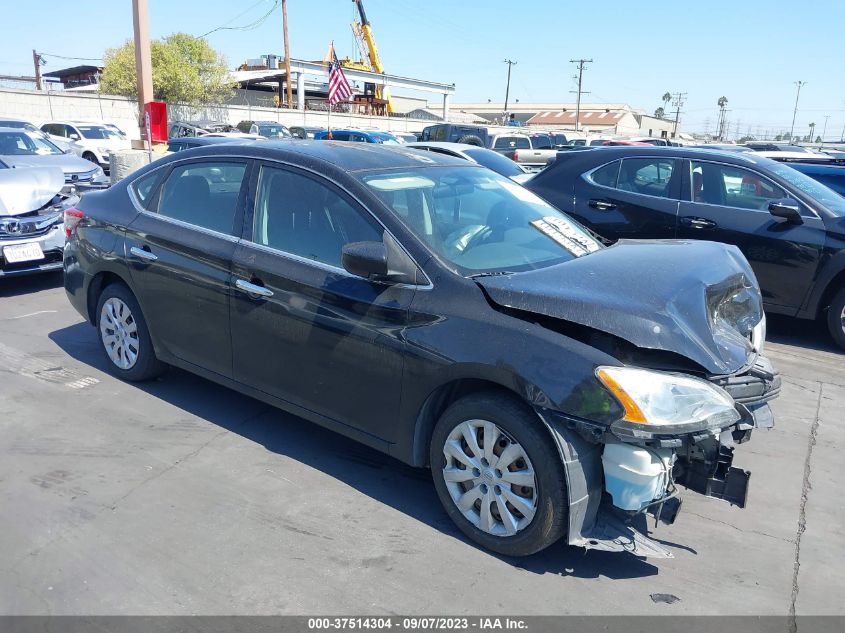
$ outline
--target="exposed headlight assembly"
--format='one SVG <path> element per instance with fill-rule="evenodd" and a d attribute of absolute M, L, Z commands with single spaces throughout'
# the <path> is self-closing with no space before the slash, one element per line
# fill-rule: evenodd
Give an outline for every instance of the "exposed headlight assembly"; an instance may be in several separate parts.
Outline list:
<path fill-rule="evenodd" d="M 719 387 L 700 379 L 635 368 L 603 366 L 596 370 L 597 377 L 619 402 L 625 411 L 623 417 L 612 424 L 612 429 L 622 435 L 638 437 L 648 434 L 671 435 L 713 429 L 721 429 L 738 421 L 740 416 L 730 395 Z"/>

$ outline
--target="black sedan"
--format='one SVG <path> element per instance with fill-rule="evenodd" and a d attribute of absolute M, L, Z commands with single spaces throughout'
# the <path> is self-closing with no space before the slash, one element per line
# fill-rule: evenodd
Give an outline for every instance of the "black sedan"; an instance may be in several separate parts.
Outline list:
<path fill-rule="evenodd" d="M 821 183 L 784 164 L 748 153 L 726 152 L 684 148 L 619 148 L 574 151 L 559 155 L 555 163 L 529 181 L 526 187 L 611 241 L 626 238 L 674 238 L 718 241 L 738 246 L 749 261 L 759 281 L 767 311 L 807 319 L 826 318 L 830 332 L 838 344 L 845 348 L 845 199 Z"/>
<path fill-rule="evenodd" d="M 517 556 L 536 552 L 564 535 L 570 544 L 659 556 L 669 553 L 619 518 L 650 511 L 670 522 L 676 510 L 675 483 L 743 505 L 748 474 L 730 466 L 733 443 L 747 440 L 753 428 L 772 426 L 768 401 L 778 393 L 780 379 L 762 355 L 762 301 L 748 264 L 735 247 L 703 242 L 602 246 L 579 225 L 512 181 L 467 161 L 406 148 L 307 140 L 218 145 L 180 152 L 149 165 L 105 192 L 89 195 L 66 214 L 65 285 L 71 303 L 95 328 L 110 371 L 127 380 L 146 380 L 175 365 L 309 419 L 417 466 L 429 466 L 445 510 L 471 539 L 498 552 Z"/>

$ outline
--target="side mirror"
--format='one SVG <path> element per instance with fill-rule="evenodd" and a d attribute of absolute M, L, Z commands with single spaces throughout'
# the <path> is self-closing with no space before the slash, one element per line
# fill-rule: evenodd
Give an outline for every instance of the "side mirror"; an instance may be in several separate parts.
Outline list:
<path fill-rule="evenodd" d="M 80 140 L 80 136 L 78 134 L 74 133 L 73 133 L 69 135 L 69 137 L 70 139 L 76 141 Z"/>
<path fill-rule="evenodd" d="M 792 224 L 802 224 L 803 222 L 800 211 L 800 207 L 797 201 L 787 198 L 775 201 L 769 203 L 768 209 L 772 216 L 783 218 Z"/>
<path fill-rule="evenodd" d="M 342 253 L 342 263 L 345 270 L 351 274 L 370 279 L 385 278 L 388 274 L 388 265 L 387 250 L 384 244 L 380 242 L 367 241 L 350 243 L 343 246 Z"/>

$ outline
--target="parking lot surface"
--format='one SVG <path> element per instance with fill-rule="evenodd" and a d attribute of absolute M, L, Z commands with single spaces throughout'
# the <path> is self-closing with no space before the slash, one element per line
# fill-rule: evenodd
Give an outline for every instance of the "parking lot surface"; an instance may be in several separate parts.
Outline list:
<path fill-rule="evenodd" d="M 0 568 L 0 613 L 5 614 L 564 614 L 844 614 L 845 521 L 842 411 L 845 407 L 845 357 L 832 346 L 821 326 L 785 319 L 771 320 L 768 353 L 784 376 L 784 391 L 774 405 L 777 426 L 738 448 L 735 465 L 753 471 L 746 509 L 684 491 L 683 510 L 674 526 L 653 528 L 650 535 L 670 547 L 676 558 L 653 561 L 556 545 L 527 559 L 508 559 L 476 548 L 457 531 L 439 504 L 429 474 L 249 398 L 176 369 L 152 384 L 124 384 L 106 373 L 95 332 L 67 303 L 59 275 L 0 280 Z M 662 601 L 653 594 L 668 594 L 679 599 Z"/>

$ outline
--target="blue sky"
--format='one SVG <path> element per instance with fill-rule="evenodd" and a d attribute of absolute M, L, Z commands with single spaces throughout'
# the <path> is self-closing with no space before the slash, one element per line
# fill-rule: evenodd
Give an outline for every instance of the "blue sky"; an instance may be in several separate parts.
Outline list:
<path fill-rule="evenodd" d="M 839 138 L 845 124 L 845 48 L 840 37 L 845 18 L 845 3 L 841 0 L 809 0 L 800 4 L 783 0 L 745 0 L 668 3 L 647 3 L 616 0 L 593 2 L 558 0 L 503 1 L 494 0 L 364 0 L 387 72 L 456 84 L 455 102 L 503 101 L 508 57 L 519 62 L 513 69 L 510 98 L 526 102 L 554 102 L 574 100 L 571 58 L 593 58 L 584 78 L 585 101 L 622 102 L 651 111 L 662 104 L 660 97 L 665 91 L 688 93 L 681 120 L 685 129 L 697 131 L 715 127 L 718 97 L 727 95 L 731 130 L 790 129 L 796 80 L 804 80 L 795 131 L 804 134 L 813 121 L 818 135 L 828 114 L 827 139 Z M 80 63 L 55 56 L 100 58 L 106 48 L 119 45 L 132 34 L 131 0 L 79 0 L 75 1 L 4 2 L 3 38 L 0 42 L 0 74 L 32 74 L 31 48 L 45 52 L 49 71 Z M 354 52 L 350 26 L 356 11 L 351 0 L 287 0 L 293 58 L 321 59 L 333 38 L 340 57 Z M 198 35 L 222 25 L 235 27 L 255 22 L 273 6 L 275 0 L 149 0 L 152 37 L 183 31 Z M 225 54 L 232 66 L 267 52 L 282 52 L 281 12 L 279 8 L 253 30 L 221 30 L 207 36 L 211 44 Z"/>

